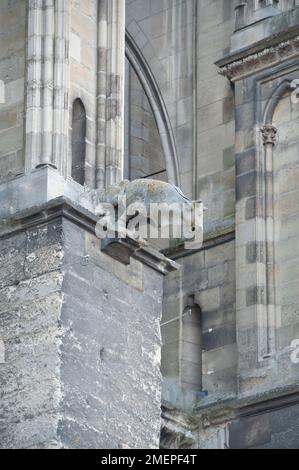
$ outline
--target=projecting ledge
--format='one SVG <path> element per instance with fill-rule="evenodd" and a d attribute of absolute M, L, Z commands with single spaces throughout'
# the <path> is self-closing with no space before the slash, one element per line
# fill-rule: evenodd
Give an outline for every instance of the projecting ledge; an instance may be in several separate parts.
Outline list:
<path fill-rule="evenodd" d="M 15 232 L 22 231 L 58 218 L 64 218 L 70 221 L 91 233 L 95 235 L 95 230 L 98 219 L 92 212 L 82 206 L 73 202 L 65 196 L 60 196 L 45 203 L 36 205 L 14 213 L 0 220 L 0 238 L 5 237 Z M 99 240 L 99 245 L 102 251 L 117 261 L 123 264 L 129 265 L 131 257 L 135 259 L 164 275 L 181 268 L 176 262 L 169 259 L 151 246 L 147 246 L 142 242 L 127 237 L 123 239 L 119 238 Z"/>

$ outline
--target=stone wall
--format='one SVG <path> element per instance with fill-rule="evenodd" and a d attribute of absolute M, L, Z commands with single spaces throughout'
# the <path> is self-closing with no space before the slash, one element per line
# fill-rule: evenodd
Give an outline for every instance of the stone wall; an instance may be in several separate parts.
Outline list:
<path fill-rule="evenodd" d="M 65 274 L 63 286 L 64 302 L 61 317 L 65 333 L 61 349 L 61 378 L 64 389 L 62 408 L 64 412 L 64 418 L 60 423 L 58 431 L 65 446 L 100 448 L 154 448 L 159 446 L 161 390 L 160 381 L 160 330 L 159 325 L 162 306 L 162 276 L 139 262 L 132 260 L 129 266 L 123 265 L 100 252 L 98 238 L 65 221 L 63 227 L 65 240 L 64 251 Z M 90 255 L 85 265 L 85 255 Z"/>
<path fill-rule="evenodd" d="M 62 288 L 63 278 L 61 266 L 63 256 L 62 239 L 62 221 L 52 222 L 27 231 L 23 231 L 1 239 L 0 260 L 1 291 L 0 334 L 5 346 L 5 364 L 0 364 L 0 381 L 1 385 L 0 400 L 0 448 L 8 448 L 55 447 L 59 445 L 57 430 L 59 418 L 58 410 L 62 395 L 60 376 L 61 359 L 60 352 L 62 338 L 61 311 L 63 300 Z"/>
<path fill-rule="evenodd" d="M 298 160 L 298 115 L 296 93 L 291 96 L 298 73 L 298 56 L 292 27 L 298 23 L 298 10 L 290 11 L 272 16 L 232 35 L 234 28 L 233 1 L 228 8 L 224 2 L 208 2 L 199 17 L 199 63 L 207 65 L 198 69 L 198 98 L 199 116 L 197 125 L 201 158 L 198 159 L 199 192 L 208 208 L 205 221 L 204 257 L 215 254 L 215 268 L 208 277 L 202 269 L 205 265 L 198 254 L 192 256 L 198 261 L 183 271 L 180 279 L 176 274 L 166 280 L 165 315 L 162 325 L 165 355 L 163 359 L 165 410 L 165 431 L 162 435 L 162 445 L 201 448 L 249 448 L 296 447 L 298 440 L 297 418 L 292 416 L 291 408 L 293 401 L 297 403 L 297 392 L 291 392 L 298 380 L 298 366 L 291 359 L 293 341 L 298 335 L 296 278 L 297 234 L 298 222 L 296 176 Z M 207 353 L 203 347 L 203 381 L 200 397 L 193 400 L 192 418 L 171 410 L 179 395 L 181 409 L 192 407 L 190 392 L 181 394 L 176 389 L 180 375 L 180 340 L 183 305 L 168 299 L 168 293 L 182 292 L 185 282 L 201 309 L 202 320 L 210 317 L 204 315 L 205 302 L 218 304 L 219 308 L 214 319 L 220 320 L 227 310 L 217 286 L 222 276 L 229 279 L 221 254 L 215 246 L 207 250 L 208 240 L 216 244 L 227 231 L 233 233 L 236 222 L 236 238 L 231 254 L 231 284 L 226 291 L 231 298 L 231 323 L 220 329 L 219 339 L 234 338 L 230 355 L 219 348 Z M 202 329 L 204 337 L 214 348 L 217 343 L 217 328 L 207 322 L 208 330 Z M 213 61 L 226 56 L 225 77 L 218 76 Z M 217 369 L 221 362 L 221 369 L 229 356 L 232 368 L 221 376 Z M 231 243 L 222 244 L 224 256 L 229 256 Z M 230 215 L 222 211 L 227 205 L 227 195 L 230 199 Z M 199 293 L 192 283 L 192 275 L 201 286 Z M 205 356 L 212 358 L 205 369 Z M 284 42 L 285 34 L 291 37 L 288 43 Z M 215 390 L 212 385 L 215 376 Z M 205 5 L 201 1 L 199 9 Z M 173 255 L 178 260 L 180 255 Z"/>
<path fill-rule="evenodd" d="M 98 239 L 90 232 L 61 217 L 50 222 L 38 224 L 1 239 L 0 276 L 1 288 L 0 333 L 5 346 L 5 363 L 0 365 L 0 447 L 7 448 L 154 448 L 159 446 L 161 390 L 160 363 L 160 322 L 162 303 L 162 275 L 136 260 L 128 266 L 123 265 L 101 252 Z"/>
<path fill-rule="evenodd" d="M 95 184 L 96 150 L 97 136 L 96 124 L 97 118 L 97 59 L 98 55 L 97 51 L 98 13 L 97 1 L 93 0 L 71 0 L 70 5 L 70 88 L 69 111 L 69 121 L 70 135 L 72 131 L 72 110 L 75 99 L 80 98 L 85 108 L 87 119 L 85 148 L 86 146 L 85 169 L 85 183 L 93 188 Z M 71 163 L 72 159 L 71 150 L 71 145 L 69 145 L 68 174 L 71 175 Z"/>
<path fill-rule="evenodd" d="M 296 284 L 297 275 L 290 258 L 295 259 L 297 250 L 296 231 L 298 224 L 298 215 L 296 207 L 296 189 L 293 185 L 292 178 L 296 173 L 298 156 L 296 135 L 298 126 L 296 104 L 292 104 L 290 83 L 298 76 L 297 57 L 289 58 L 278 52 L 277 57 L 274 53 L 265 70 L 265 55 L 262 62 L 249 63 L 233 77 L 236 101 L 236 193 L 237 197 L 236 212 L 237 331 L 239 364 L 238 387 L 240 395 L 252 396 L 297 382 L 298 370 L 290 359 L 292 342 L 298 335 L 298 326 L 296 310 L 296 300 L 297 296 L 292 283 Z M 285 13 L 266 20 L 264 27 L 269 31 L 281 31 L 283 21 L 298 22 L 298 9 L 290 13 Z M 259 31 L 259 24 L 250 27 L 250 37 L 254 39 L 254 33 Z M 262 39 L 259 43 L 262 51 L 268 39 Z M 273 50 L 281 50 L 272 37 Z M 249 53 L 250 47 L 247 51 L 243 48 L 245 55 Z"/>
<path fill-rule="evenodd" d="M 191 254 L 175 260 L 181 264 L 181 271 L 170 274 L 164 281 L 164 303 L 161 329 L 163 342 L 162 357 L 162 373 L 164 380 L 164 393 L 163 397 L 166 403 L 178 406 L 190 411 L 200 406 L 204 406 L 220 399 L 224 400 L 236 395 L 236 370 L 237 364 L 236 335 L 235 298 L 235 245 L 233 240 L 227 240 L 217 246 L 205 249 L 195 254 Z M 191 297 L 200 309 L 201 337 L 199 341 L 202 346 L 201 368 L 202 382 L 201 388 L 188 390 L 182 389 L 182 368 L 186 358 L 181 356 L 181 350 L 184 324 L 182 316 Z M 196 364 L 188 365 L 189 373 L 192 377 L 192 369 L 196 369 L 200 366 Z M 190 344 L 198 343 L 190 332 Z"/>
<path fill-rule="evenodd" d="M 228 80 L 219 75 L 215 62 L 225 55 L 229 49 L 231 36 L 234 30 L 234 23 L 235 17 L 234 8 L 238 2 L 221 0 L 201 0 L 198 4 L 197 49 L 197 68 L 198 72 L 197 89 L 197 124 L 196 128 L 197 142 L 197 177 L 198 193 L 208 209 L 205 216 L 205 236 L 214 236 L 226 230 L 234 229 L 235 199 L 235 174 L 234 155 L 235 133 L 234 110 L 234 100 L 233 91 Z"/>
<path fill-rule="evenodd" d="M 162 0 L 126 0 L 126 27 L 150 68 L 166 106 L 166 110 L 171 122 L 171 132 L 174 136 L 177 155 L 171 155 L 178 159 L 179 173 L 179 184 L 188 196 L 192 196 L 195 190 L 192 173 L 195 148 L 193 143 L 194 137 L 194 73 L 193 40 L 194 4 L 193 0 L 178 0 L 174 1 Z M 166 164 L 169 168 L 173 163 L 169 155 Z"/>
<path fill-rule="evenodd" d="M 77 219 L 46 212 L 52 221 L 30 219 L 30 225 L 14 221 L 15 232 L 6 227 L 0 247 L 0 332 L 6 351 L 5 364 L 0 364 L 1 397 L 0 430 L 2 447 L 157 447 L 160 421 L 160 321 L 164 288 L 162 328 L 163 418 L 162 447 L 236 448 L 298 447 L 297 403 L 298 364 L 291 361 L 292 341 L 298 338 L 298 190 L 298 103 L 291 101 L 293 79 L 298 80 L 298 10 L 292 1 L 279 2 L 279 8 L 263 4 L 234 34 L 236 0 L 127 0 L 127 53 L 137 52 L 138 70 L 127 90 L 126 152 L 136 157 L 134 177 L 148 174 L 152 168 L 167 168 L 167 177 L 192 198 L 201 197 L 208 209 L 205 215 L 203 248 L 194 253 L 177 248 L 169 253 L 182 267 L 163 282 L 160 275 L 135 258 L 127 267 L 100 251 L 99 242 L 91 233 L 85 214 Z M 71 175 L 71 139 L 66 143 L 66 120 L 70 136 L 73 100 L 80 98 L 86 110 L 86 140 L 85 183 L 92 188 L 121 180 L 124 47 L 122 4 L 116 0 L 77 0 L 50 2 L 47 10 L 30 3 L 28 14 L 28 78 L 25 92 L 25 2 L 13 0 L 0 3 L 0 38 L 0 179 L 24 172 L 23 137 L 26 133 L 26 178 L 0 186 L 5 218 L 19 207 L 26 208 L 65 194 L 77 204 L 84 187 L 64 177 Z M 56 173 L 46 165 L 57 166 L 62 178 L 44 179 L 38 173 Z M 24 96 L 27 96 L 26 129 L 24 133 Z M 190 308 L 197 312 L 192 321 L 185 318 Z M 140 79 L 150 82 L 147 96 Z M 43 61 L 37 54 L 43 42 Z M 193 360 L 201 345 L 201 356 Z"/>
<path fill-rule="evenodd" d="M 298 411 L 298 397 L 293 396 L 294 403 L 284 404 L 282 400 L 273 401 L 273 409 L 270 399 L 266 406 L 270 408 L 269 413 L 262 412 L 250 415 L 246 417 L 242 417 L 229 425 L 228 430 L 229 439 L 228 442 L 229 447 L 233 449 L 297 449 L 299 440 L 298 435 L 299 429 L 298 424 L 299 420 Z"/>
<path fill-rule="evenodd" d="M 127 143 L 125 154 L 125 166 L 126 170 L 125 178 L 132 180 L 146 177 L 167 181 L 167 173 L 165 159 L 159 133 L 154 115 L 148 99 L 144 90 L 136 74 L 131 65 L 127 61 L 126 68 L 126 93 L 127 93 L 125 121 L 126 125 L 126 132 L 125 139 Z"/>
<path fill-rule="evenodd" d="M 187 196 L 201 196 L 209 208 L 206 218 L 206 231 L 212 233 L 233 227 L 235 198 L 234 185 L 234 107 L 233 94 L 229 82 L 219 75 L 214 62 L 225 54 L 230 45 L 230 37 L 234 30 L 235 13 L 234 8 L 238 1 L 226 2 L 218 0 L 212 2 L 205 0 L 198 2 L 191 0 L 170 1 L 164 0 L 126 0 L 126 22 L 128 31 L 136 43 L 153 73 L 166 106 L 175 140 L 180 176 L 180 186 Z M 195 20 L 197 14 L 197 25 Z"/>
<path fill-rule="evenodd" d="M 172 254 L 182 267 L 180 273 L 174 273 L 165 280 L 164 304 L 162 324 L 163 349 L 162 362 L 162 371 L 164 378 L 164 398 L 167 403 L 189 409 L 200 404 L 211 403 L 217 399 L 232 396 L 236 393 L 236 369 L 237 365 L 236 348 L 235 285 L 234 219 L 235 215 L 235 173 L 234 150 L 235 134 L 233 89 L 226 78 L 220 76 L 214 62 L 229 50 L 230 37 L 234 30 L 235 13 L 234 8 L 237 2 L 209 1 L 182 1 L 172 2 L 157 0 L 147 2 L 139 0 L 127 0 L 127 29 L 140 49 L 156 80 L 170 118 L 178 155 L 181 187 L 187 196 L 201 197 L 208 208 L 204 226 L 206 240 L 215 239 L 215 243 L 196 254 L 187 254 L 182 259 L 179 254 Z M 196 304 L 201 309 L 202 341 L 202 364 L 193 364 L 193 369 L 201 367 L 202 383 L 200 390 L 183 390 L 181 384 L 184 359 L 181 354 L 182 342 L 183 315 L 191 296 L 195 298 Z M 217 242 L 217 237 L 230 232 L 229 239 Z M 189 349 L 196 348 L 196 342 L 191 339 Z"/>
<path fill-rule="evenodd" d="M 299 164 L 298 144 L 299 118 L 299 104 L 291 100 L 290 91 L 280 100 L 273 117 L 273 123 L 277 130 L 277 141 L 274 151 L 274 211 L 276 251 L 275 256 L 276 270 L 275 283 L 277 315 L 279 319 L 277 345 L 282 351 L 290 346 L 293 340 L 299 338 L 298 298 L 299 294 L 295 286 L 298 282 L 297 261 L 299 255 L 298 250 L 298 232 L 299 228 L 298 205 L 298 185 L 297 187 Z"/>
<path fill-rule="evenodd" d="M 22 0 L 15 0 L 13 1 L 3 0 L 0 6 L 0 39 L 1 43 L 0 62 L 0 87 L 2 91 L 0 102 L 0 138 L 1 142 L 0 151 L 0 180 L 15 176 L 23 172 L 24 166 L 24 144 L 23 140 L 24 130 L 24 104 L 25 50 L 26 18 L 26 3 Z"/>

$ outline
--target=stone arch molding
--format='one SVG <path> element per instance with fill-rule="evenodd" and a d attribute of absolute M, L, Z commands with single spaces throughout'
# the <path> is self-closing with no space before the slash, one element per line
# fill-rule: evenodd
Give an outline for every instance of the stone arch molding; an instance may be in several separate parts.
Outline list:
<path fill-rule="evenodd" d="M 156 122 L 160 137 L 165 158 L 169 182 L 178 186 L 180 186 L 180 176 L 177 151 L 176 152 L 175 140 L 166 106 L 158 85 L 152 72 L 146 60 L 131 35 L 126 30 L 126 57 L 137 75 L 149 101 Z"/>
<path fill-rule="evenodd" d="M 290 79 L 285 79 L 275 88 L 267 103 L 263 114 L 261 130 L 261 136 L 263 147 L 263 160 L 260 166 L 263 172 L 263 177 L 258 185 L 257 194 L 258 199 L 264 201 L 264 210 L 260 209 L 257 215 L 260 222 L 257 229 L 258 233 L 258 239 L 264 242 L 265 248 L 265 269 L 259 273 L 260 281 L 263 286 L 263 290 L 265 302 L 265 308 L 260 307 L 259 316 L 262 327 L 258 329 L 258 335 L 259 357 L 261 361 L 274 356 L 276 352 L 277 306 L 276 290 L 275 259 L 274 222 L 275 218 L 274 209 L 274 152 L 277 136 L 277 130 L 273 123 L 273 119 L 275 111 L 281 99 L 287 91 L 293 91 L 297 96 L 299 83 Z"/>
<path fill-rule="evenodd" d="M 272 125 L 273 121 L 273 117 L 277 106 L 279 102 L 283 96 L 287 91 L 292 91 L 292 89 L 297 96 L 298 92 L 297 89 L 299 86 L 299 81 L 287 79 L 280 83 L 274 91 L 271 96 L 267 104 L 265 109 L 263 122 L 264 126 Z"/>

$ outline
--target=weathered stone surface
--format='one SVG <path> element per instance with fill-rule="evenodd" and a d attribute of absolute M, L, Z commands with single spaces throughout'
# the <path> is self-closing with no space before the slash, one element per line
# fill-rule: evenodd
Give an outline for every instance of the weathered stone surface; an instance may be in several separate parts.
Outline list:
<path fill-rule="evenodd" d="M 0 100 L 0 131 L 1 135 L 0 156 L 0 180 L 4 180 L 22 173 L 24 164 L 24 118 L 23 120 L 25 99 L 24 90 L 24 80 L 26 71 L 25 62 L 26 12 L 25 3 L 21 1 L 7 2 L 1 2 L 0 9 L 0 23 L 1 41 L 0 64 L 0 82 L 3 87 L 3 96 Z"/>
<path fill-rule="evenodd" d="M 298 401 L 293 390 L 298 382 L 298 365 L 291 360 L 293 340 L 299 337 L 298 306 L 298 205 L 299 201 L 298 112 L 296 85 L 298 78 L 298 0 L 268 2 L 212 0 L 143 0 L 109 1 L 81 0 L 50 3 L 48 9 L 39 9 L 39 2 L 31 2 L 26 13 L 23 0 L 2 0 L 0 7 L 0 178 L 3 183 L 0 187 L 0 338 L 5 340 L 6 363 L 0 365 L 0 441 L 2 447 L 98 447 L 157 446 L 160 397 L 158 364 L 159 316 L 163 306 L 162 341 L 163 402 L 170 406 L 163 409 L 162 447 L 211 448 L 298 448 Z M 126 257 L 124 265 L 101 251 L 99 241 L 89 231 L 95 222 L 90 191 L 121 179 L 123 170 L 131 179 L 152 174 L 160 201 L 166 195 L 159 180 L 175 182 L 191 200 L 201 198 L 207 207 L 204 225 L 205 244 L 196 254 L 173 246 L 171 255 L 182 267 L 165 279 L 163 289 L 140 251 L 138 259 Z M 70 179 L 72 163 L 70 118 L 74 101 L 80 97 L 86 111 L 86 127 L 84 172 L 87 188 Z M 54 217 L 50 208 L 36 221 L 33 208 L 67 196 L 72 204 L 63 222 L 58 218 L 46 224 L 45 217 Z M 124 66 L 124 15 L 116 15 L 126 2 L 127 52 L 135 66 Z M 31 226 L 18 219 L 8 222 L 8 217 L 27 209 Z M 80 229 L 75 224 L 74 204 L 84 205 Z M 117 240 L 109 252 L 119 256 Z M 51 163 L 57 170 L 50 166 L 34 169 L 38 163 Z M 126 92 L 123 96 L 123 73 L 127 76 Z M 196 309 L 196 322 L 188 311 Z M 31 371 L 37 382 L 29 381 Z M 122 102 L 126 109 L 124 123 Z"/>
<path fill-rule="evenodd" d="M 92 236 L 66 220 L 58 219 L 1 240 L 1 273 L 4 282 L 0 290 L 1 306 L 0 314 L 1 338 L 4 342 L 6 363 L 0 365 L 1 388 L 0 437 L 1 448 L 67 447 L 72 448 L 118 448 L 159 447 L 161 390 L 160 363 L 160 332 L 159 323 L 162 306 L 162 274 L 152 275 L 150 268 L 144 267 L 139 273 L 143 281 L 139 286 L 127 275 L 125 284 L 121 277 L 113 275 L 119 262 L 112 260 L 113 272 L 105 268 L 106 255 L 101 253 L 99 246 L 91 252 L 84 241 Z M 16 254 L 21 257 L 19 263 L 22 269 L 16 271 Z M 103 257 L 102 266 L 97 261 Z"/>
<path fill-rule="evenodd" d="M 229 429 L 229 442 L 230 448 L 235 449 L 240 449 L 251 448 L 257 446 L 261 446 L 268 443 L 270 440 L 270 436 L 269 415 L 264 415 L 261 417 L 252 418 L 238 422 L 232 424 Z"/>

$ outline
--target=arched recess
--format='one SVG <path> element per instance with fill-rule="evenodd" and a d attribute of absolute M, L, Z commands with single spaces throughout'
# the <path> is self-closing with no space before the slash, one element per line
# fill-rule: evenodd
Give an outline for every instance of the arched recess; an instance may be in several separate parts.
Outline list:
<path fill-rule="evenodd" d="M 279 344 L 279 313 L 283 307 L 282 303 L 281 288 L 284 282 L 284 276 L 280 274 L 280 269 L 283 264 L 285 247 L 284 232 L 281 228 L 286 226 L 289 222 L 291 203 L 295 196 L 295 192 L 290 193 L 293 178 L 289 176 L 296 172 L 297 166 L 297 137 L 299 130 L 298 123 L 294 122 L 291 112 L 291 96 L 292 90 L 296 89 L 296 83 L 292 84 L 292 80 L 286 78 L 275 88 L 266 105 L 263 117 L 263 125 L 261 129 L 261 139 L 264 150 L 260 154 L 264 156 L 259 165 L 262 177 L 259 181 L 257 195 L 258 200 L 263 202 L 257 212 L 259 222 L 257 230 L 257 238 L 264 241 L 265 250 L 264 255 L 264 262 L 265 268 L 260 274 L 260 285 L 263 285 L 263 293 L 265 304 L 260 310 L 259 314 L 262 323 L 265 327 L 258 330 L 259 337 L 258 341 L 260 361 L 275 355 Z M 296 128 L 293 132 L 294 123 Z"/>
<path fill-rule="evenodd" d="M 164 302 L 164 306 L 161 326 L 162 338 L 162 347 L 161 368 L 164 384 L 164 391 L 170 402 L 175 399 L 176 390 L 183 390 L 200 394 L 202 391 L 203 366 L 202 368 L 203 357 L 202 312 L 193 295 L 176 302 Z M 166 284 L 171 279 L 167 278 Z"/>
<path fill-rule="evenodd" d="M 272 97 L 271 115 L 267 116 L 276 132 L 275 138 L 272 148 L 273 174 L 273 189 L 274 253 L 274 281 L 276 310 L 279 321 L 276 325 L 276 348 L 280 354 L 281 344 L 291 344 L 293 337 L 293 331 L 298 327 L 298 314 L 299 292 L 297 287 L 299 282 L 299 273 L 297 268 L 299 264 L 299 235 L 298 231 L 299 213 L 299 153 L 298 149 L 299 143 L 299 106 L 297 91 L 299 82 L 296 78 L 294 81 L 286 80 Z M 286 317 L 288 323 L 293 329 L 286 333 L 283 327 Z"/>
<path fill-rule="evenodd" d="M 84 105 L 81 99 L 77 98 L 73 103 L 72 116 L 72 136 L 71 140 L 72 150 L 72 156 L 71 175 L 74 180 L 79 184 L 84 185 L 85 181 L 85 168 L 86 146 L 86 113 Z"/>
<path fill-rule="evenodd" d="M 263 124 L 266 125 L 272 125 L 273 117 L 276 108 L 278 104 L 282 97 L 286 92 L 291 90 L 291 85 L 292 81 L 290 80 L 284 80 L 283 82 L 279 84 L 272 94 L 266 106 L 264 114 Z"/>
<path fill-rule="evenodd" d="M 138 77 L 150 104 L 160 136 L 166 163 L 169 182 L 178 186 L 180 186 L 180 176 L 177 153 L 172 128 L 165 104 L 157 83 L 153 74 L 142 53 L 129 33 L 126 30 L 126 56 L 130 64 Z"/>
<path fill-rule="evenodd" d="M 202 335 L 201 310 L 199 306 L 192 301 L 185 309 L 182 316 L 181 329 L 181 346 L 180 350 L 181 354 L 180 361 L 180 379 L 182 387 L 187 390 L 191 390 L 199 392 L 202 390 Z"/>

